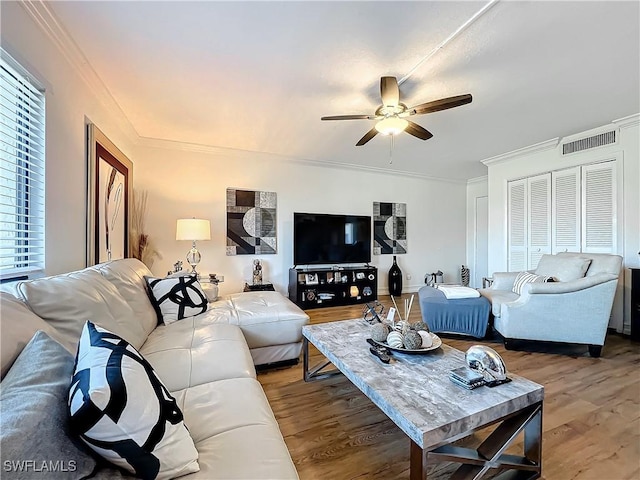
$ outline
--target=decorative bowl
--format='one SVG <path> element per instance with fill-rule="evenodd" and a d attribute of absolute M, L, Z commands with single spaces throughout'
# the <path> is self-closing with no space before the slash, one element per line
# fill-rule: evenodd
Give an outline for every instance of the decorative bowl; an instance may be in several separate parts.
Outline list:
<path fill-rule="evenodd" d="M 373 340 L 376 344 L 389 349 L 393 351 L 410 354 L 425 354 L 437 349 L 442 345 L 442 341 L 435 333 L 429 332 L 432 338 L 433 342 L 432 346 L 425 348 L 414 349 L 396 348 L 390 346 L 385 342 L 380 342 Z"/>

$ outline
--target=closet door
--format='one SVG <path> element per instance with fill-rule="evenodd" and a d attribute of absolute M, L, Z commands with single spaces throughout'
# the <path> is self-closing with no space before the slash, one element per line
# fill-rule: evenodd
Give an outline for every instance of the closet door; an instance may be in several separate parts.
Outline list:
<path fill-rule="evenodd" d="M 542 255 L 551 253 L 551 173 L 540 175 L 527 178 L 528 197 L 527 220 L 527 269 L 535 269 Z"/>
<path fill-rule="evenodd" d="M 582 193 L 582 251 L 592 253 L 617 253 L 617 216 L 616 199 L 617 195 L 616 182 L 616 161 L 610 161 L 597 164 L 582 166 L 582 182 L 583 186 Z"/>
<path fill-rule="evenodd" d="M 512 181 L 508 183 L 508 210 L 507 215 L 508 223 L 507 227 L 508 235 L 508 271 L 522 271 L 527 269 L 527 179 L 520 180 Z"/>
<path fill-rule="evenodd" d="M 567 252 L 581 252 L 581 191 L 580 187 L 581 179 L 580 166 L 552 173 L 552 253 Z"/>

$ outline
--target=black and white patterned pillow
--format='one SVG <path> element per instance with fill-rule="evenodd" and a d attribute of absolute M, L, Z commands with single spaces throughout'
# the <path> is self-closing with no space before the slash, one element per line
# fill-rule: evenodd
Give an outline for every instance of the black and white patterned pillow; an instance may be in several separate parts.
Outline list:
<path fill-rule="evenodd" d="M 530 283 L 551 282 L 555 281 L 554 277 L 550 276 L 544 276 L 538 275 L 528 272 L 519 272 L 514 282 L 512 289 L 513 292 L 519 295 L 521 295 L 524 285 Z"/>
<path fill-rule="evenodd" d="M 198 454 L 193 441 L 183 421 L 183 415 L 175 400 L 157 376 L 151 366 L 134 347 L 118 336 L 90 322 L 86 322 L 81 336 L 69 392 L 70 428 L 93 450 L 107 460 L 143 479 L 172 478 L 199 471 Z"/>
<path fill-rule="evenodd" d="M 205 312 L 208 307 L 208 301 L 207 297 L 195 275 L 185 275 L 183 276 L 163 278 L 144 277 L 147 283 L 151 301 L 158 315 L 160 321 L 169 324 L 187 317 L 193 316 Z"/>

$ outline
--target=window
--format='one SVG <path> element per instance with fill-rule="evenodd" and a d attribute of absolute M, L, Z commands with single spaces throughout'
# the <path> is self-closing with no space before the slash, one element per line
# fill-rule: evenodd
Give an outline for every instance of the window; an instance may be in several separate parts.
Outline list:
<path fill-rule="evenodd" d="M 45 103 L 44 94 L 20 65 L 2 50 L 0 50 L 0 252 L 0 280 L 24 278 L 44 272 L 45 246 L 44 218 L 45 162 Z"/>

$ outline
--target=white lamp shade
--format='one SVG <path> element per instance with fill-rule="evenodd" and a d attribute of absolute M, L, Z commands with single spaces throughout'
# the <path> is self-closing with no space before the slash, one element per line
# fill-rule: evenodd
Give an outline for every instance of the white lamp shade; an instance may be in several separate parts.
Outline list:
<path fill-rule="evenodd" d="M 204 240 L 211 240 L 210 229 L 210 220 L 192 218 L 190 219 L 177 219 L 176 240 L 187 240 L 191 241 Z"/>

